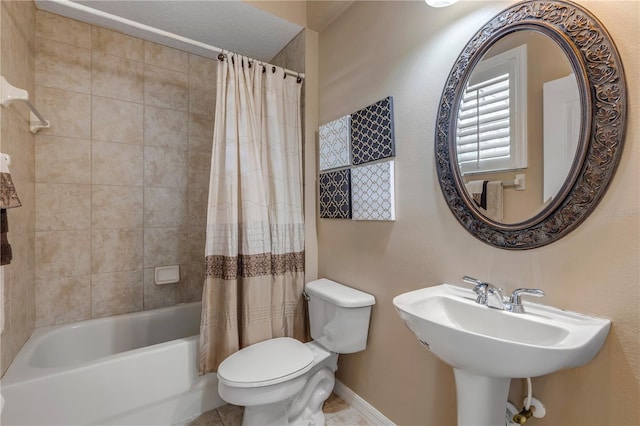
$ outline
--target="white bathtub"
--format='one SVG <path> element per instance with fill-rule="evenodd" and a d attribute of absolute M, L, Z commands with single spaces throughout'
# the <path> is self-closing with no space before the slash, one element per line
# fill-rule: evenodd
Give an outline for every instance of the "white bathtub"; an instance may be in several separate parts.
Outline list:
<path fill-rule="evenodd" d="M 217 394 L 217 379 L 214 373 L 199 377 L 197 371 L 197 351 L 201 303 L 197 302 L 159 309 L 36 329 L 15 359 L 0 382 L 0 391 L 5 400 L 1 424 L 5 426 L 21 425 L 169 425 L 225 404 Z"/>

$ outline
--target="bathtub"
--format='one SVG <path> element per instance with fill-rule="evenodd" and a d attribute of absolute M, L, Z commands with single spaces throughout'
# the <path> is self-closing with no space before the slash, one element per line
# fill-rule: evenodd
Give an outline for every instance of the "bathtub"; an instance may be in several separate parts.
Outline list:
<path fill-rule="evenodd" d="M 15 359 L 0 382 L 0 392 L 5 400 L 1 421 L 2 426 L 23 425 L 170 425 L 225 404 L 218 395 L 216 374 L 198 376 L 197 367 L 198 338 L 201 304 L 197 302 L 159 309 L 36 329 Z"/>

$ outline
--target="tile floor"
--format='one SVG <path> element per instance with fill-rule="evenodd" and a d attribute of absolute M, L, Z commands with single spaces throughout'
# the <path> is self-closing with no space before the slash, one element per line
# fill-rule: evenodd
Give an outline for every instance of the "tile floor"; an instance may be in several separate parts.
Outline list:
<path fill-rule="evenodd" d="M 325 414 L 325 426 L 367 426 L 371 424 L 359 413 L 338 396 L 332 393 L 323 406 L 323 411 Z M 204 413 L 199 416 L 184 423 L 178 424 L 174 426 L 240 426 L 242 422 L 242 418 L 243 408 L 228 404 L 218 408 Z"/>

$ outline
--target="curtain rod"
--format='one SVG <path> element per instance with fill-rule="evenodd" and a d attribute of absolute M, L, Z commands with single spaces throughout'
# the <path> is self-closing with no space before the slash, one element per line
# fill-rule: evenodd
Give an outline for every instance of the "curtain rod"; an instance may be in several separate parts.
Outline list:
<path fill-rule="evenodd" d="M 219 58 L 220 53 L 224 55 L 232 52 L 195 40 L 112 14 L 68 0 L 35 0 L 42 9 L 93 24 L 109 27 L 137 37 L 143 38 L 148 33 L 158 36 L 167 45 L 211 58 Z M 306 74 L 284 69 L 285 74 L 297 77 L 304 78 Z M 253 61 L 262 65 L 269 66 L 273 65 L 259 60 L 251 59 Z"/>

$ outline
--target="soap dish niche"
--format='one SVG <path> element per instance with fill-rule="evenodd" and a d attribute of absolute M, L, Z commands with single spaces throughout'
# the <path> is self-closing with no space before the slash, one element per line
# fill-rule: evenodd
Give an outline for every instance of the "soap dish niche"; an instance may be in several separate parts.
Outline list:
<path fill-rule="evenodd" d="M 170 265 L 172 266 L 156 267 L 154 275 L 156 285 L 162 285 L 178 283 L 180 279 L 179 265 Z"/>

